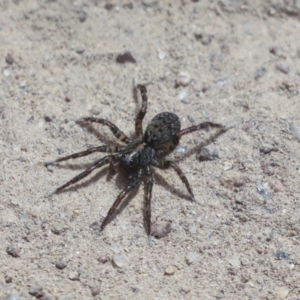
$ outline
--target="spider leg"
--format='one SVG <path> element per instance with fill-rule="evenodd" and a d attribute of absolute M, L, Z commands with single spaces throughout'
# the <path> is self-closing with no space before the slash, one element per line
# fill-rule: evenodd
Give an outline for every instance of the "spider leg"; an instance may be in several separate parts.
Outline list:
<path fill-rule="evenodd" d="M 124 147 L 108 146 L 100 146 L 96 147 L 93 147 L 81 152 L 76 153 L 63 157 L 57 159 L 53 161 L 47 162 L 44 165 L 46 166 L 71 159 L 75 159 L 81 157 L 89 155 L 95 152 L 105 152 L 116 153 L 122 151 Z"/>
<path fill-rule="evenodd" d="M 147 111 L 147 104 L 148 100 L 147 95 L 147 91 L 145 86 L 140 84 L 136 86 L 140 91 L 142 99 L 142 106 L 136 118 L 135 123 L 135 127 L 136 135 L 138 136 L 143 134 L 143 129 L 142 122 L 145 115 Z"/>
<path fill-rule="evenodd" d="M 77 121 L 77 123 L 92 122 L 98 123 L 109 127 L 109 128 L 112 132 L 116 138 L 123 142 L 127 144 L 132 140 L 124 134 L 118 127 L 111 122 L 107 120 L 101 118 L 89 117 L 85 117 Z"/>
<path fill-rule="evenodd" d="M 76 183 L 87 176 L 91 173 L 97 168 L 99 168 L 106 164 L 110 163 L 113 158 L 114 160 L 114 156 L 106 156 L 96 162 L 91 166 L 84 171 L 73 178 L 72 179 L 56 189 L 56 190 L 52 193 L 49 195 L 51 196 L 60 192 L 71 185 Z"/>
<path fill-rule="evenodd" d="M 151 163 L 155 166 L 162 169 L 166 169 L 170 167 L 173 168 L 181 180 L 185 185 L 191 197 L 194 202 L 197 202 L 194 197 L 194 195 L 191 187 L 188 181 L 188 180 L 181 169 L 180 168 L 175 162 L 168 160 L 163 160 L 159 161 L 155 160 Z"/>
<path fill-rule="evenodd" d="M 219 135 L 227 131 L 228 128 L 220 124 L 211 122 L 204 122 L 197 125 L 189 127 L 185 129 L 181 130 L 176 134 L 178 138 L 179 138 L 184 135 L 192 132 L 200 130 L 209 128 L 210 127 L 219 128 L 220 130 Z M 217 138 L 216 137 L 215 135 L 213 139 Z"/>
<path fill-rule="evenodd" d="M 151 201 L 152 195 L 153 181 L 153 177 L 151 169 L 152 168 L 148 165 L 146 168 L 146 177 L 144 191 L 145 209 L 144 213 L 145 223 L 146 232 L 149 237 L 151 233 Z"/>
<path fill-rule="evenodd" d="M 141 180 L 141 178 L 143 174 L 143 169 L 140 169 L 133 179 L 123 190 L 118 196 L 117 198 L 109 210 L 106 216 L 101 225 L 100 230 L 102 231 L 105 227 L 111 220 L 114 213 L 126 195 L 137 186 L 138 186 Z"/>

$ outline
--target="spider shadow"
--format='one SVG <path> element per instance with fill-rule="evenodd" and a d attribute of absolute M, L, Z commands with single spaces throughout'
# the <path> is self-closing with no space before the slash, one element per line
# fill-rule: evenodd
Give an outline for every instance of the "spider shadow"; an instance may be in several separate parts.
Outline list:
<path fill-rule="evenodd" d="M 182 198 L 186 200 L 194 203 L 195 201 L 192 200 L 190 195 L 188 194 L 186 194 L 177 189 L 172 185 L 168 182 L 166 180 L 163 176 L 157 173 L 155 169 L 153 170 L 154 182 L 156 183 L 164 188 L 172 194 L 178 196 L 176 197 Z"/>
<path fill-rule="evenodd" d="M 178 163 L 179 162 L 182 160 L 191 156 L 194 154 L 200 153 L 201 149 L 215 142 L 216 139 L 223 134 L 225 133 L 221 131 L 214 134 L 210 137 L 203 141 L 198 144 L 190 149 L 185 153 L 181 155 L 174 158 L 174 162 Z"/>
<path fill-rule="evenodd" d="M 101 142 L 105 145 L 123 146 L 125 145 L 121 143 L 120 142 L 119 144 L 117 139 L 113 140 L 110 139 L 105 136 L 105 134 L 98 130 L 93 127 L 92 124 L 82 122 L 76 122 L 79 126 L 87 130 L 87 131 L 93 135 Z"/>

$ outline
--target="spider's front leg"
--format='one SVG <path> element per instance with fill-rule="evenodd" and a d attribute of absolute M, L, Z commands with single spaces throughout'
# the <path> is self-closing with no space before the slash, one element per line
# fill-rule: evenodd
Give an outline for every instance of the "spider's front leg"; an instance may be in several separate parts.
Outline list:
<path fill-rule="evenodd" d="M 85 156 L 89 155 L 96 152 L 105 152 L 116 153 L 121 151 L 125 148 L 124 147 L 108 146 L 99 146 L 97 147 L 92 147 L 88 149 L 77 153 L 73 153 L 73 154 L 67 156 L 61 157 L 53 161 L 47 162 L 43 164 L 46 166 L 46 167 L 50 165 L 56 164 L 56 163 L 72 159 L 74 159 Z"/>
<path fill-rule="evenodd" d="M 109 127 L 109 128 L 115 137 L 119 140 L 127 144 L 131 142 L 131 139 L 120 130 L 116 125 L 109 121 L 101 118 L 89 117 L 85 117 L 83 118 L 78 120 L 77 123 L 80 124 L 87 122 L 93 122 L 101 124 Z"/>
<path fill-rule="evenodd" d="M 107 214 L 100 227 L 101 232 L 105 227 L 111 220 L 113 215 L 119 206 L 121 202 L 125 197 L 131 191 L 140 184 L 141 179 L 143 174 L 143 169 L 140 169 L 134 177 L 133 175 L 133 179 L 118 196 L 117 198 L 109 210 Z"/>
<path fill-rule="evenodd" d="M 135 127 L 136 135 L 139 136 L 143 134 L 143 129 L 142 122 L 145 115 L 147 111 L 147 102 L 148 102 L 146 86 L 138 84 L 137 87 L 140 91 L 142 99 L 142 106 L 136 118 L 135 123 Z"/>

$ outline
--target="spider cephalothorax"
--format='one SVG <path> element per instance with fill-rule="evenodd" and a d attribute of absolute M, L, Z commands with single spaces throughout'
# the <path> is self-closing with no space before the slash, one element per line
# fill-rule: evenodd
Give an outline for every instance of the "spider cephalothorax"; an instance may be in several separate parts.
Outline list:
<path fill-rule="evenodd" d="M 162 169 L 173 168 L 185 185 L 192 199 L 195 200 L 193 193 L 187 178 L 176 163 L 165 158 L 169 154 L 175 149 L 179 142 L 181 136 L 192 132 L 210 127 L 214 127 L 219 129 L 221 133 L 226 131 L 225 127 L 217 123 L 207 122 L 181 130 L 180 120 L 176 114 L 169 112 L 164 112 L 159 114 L 154 117 L 143 132 L 142 122 L 147 110 L 147 93 L 145 85 L 138 85 L 142 98 L 142 106 L 135 120 L 135 127 L 136 139 L 129 138 L 112 123 L 104 119 L 91 117 L 86 117 L 78 121 L 78 123 L 89 122 L 93 122 L 108 126 L 116 138 L 127 145 L 121 147 L 104 145 L 90 148 L 84 151 L 76 153 L 63 157 L 51 162 L 45 163 L 46 166 L 63 161 L 88 155 L 95 152 L 106 152 L 110 154 L 98 160 L 83 172 L 55 190 L 52 194 L 58 193 L 87 176 L 96 169 L 108 164 L 113 168 L 117 163 L 128 173 L 130 182 L 119 195 L 108 212 L 101 225 L 101 231 L 109 223 L 113 215 L 126 195 L 143 181 L 145 186 L 145 225 L 148 236 L 151 234 L 151 200 L 153 183 L 152 166 L 157 167 Z"/>

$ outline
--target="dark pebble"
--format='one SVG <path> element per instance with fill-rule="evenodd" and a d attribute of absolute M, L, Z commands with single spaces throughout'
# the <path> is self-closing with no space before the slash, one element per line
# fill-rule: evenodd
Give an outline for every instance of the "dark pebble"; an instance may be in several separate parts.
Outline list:
<path fill-rule="evenodd" d="M 87 18 L 87 13 L 83 12 L 80 12 L 79 15 L 79 21 L 81 22 L 85 22 Z"/>
<path fill-rule="evenodd" d="M 116 62 L 121 64 L 130 63 L 136 63 L 136 60 L 135 59 L 130 52 L 127 51 L 123 53 L 118 55 L 116 59 Z"/>
<path fill-rule="evenodd" d="M 32 285 L 34 286 L 30 286 L 29 290 L 29 294 L 36 297 L 37 298 L 41 298 L 43 295 L 43 288 L 41 286 L 37 285 Z"/>
<path fill-rule="evenodd" d="M 280 56 L 282 54 L 283 50 L 284 49 L 280 46 L 276 45 L 277 46 L 273 46 L 269 49 L 270 53 L 275 54 L 273 55 Z"/>
<path fill-rule="evenodd" d="M 13 279 L 12 276 L 11 276 L 7 274 L 5 276 L 5 282 L 7 283 L 11 283 Z"/>
<path fill-rule="evenodd" d="M 7 254 L 8 254 L 16 258 L 19 257 L 20 257 L 20 252 L 18 248 L 12 246 L 8 246 L 6 249 Z"/>
<path fill-rule="evenodd" d="M 264 67 L 260 67 L 256 70 L 255 79 L 256 80 L 257 80 L 262 77 L 267 73 L 267 69 Z"/>
<path fill-rule="evenodd" d="M 276 257 L 279 259 L 288 259 L 289 258 L 289 254 L 286 253 L 286 252 L 278 250 L 276 253 Z"/>
<path fill-rule="evenodd" d="M 111 11 L 114 7 L 115 5 L 111 3 L 106 3 L 104 7 L 105 7 L 106 10 Z"/>
<path fill-rule="evenodd" d="M 61 261 L 57 261 L 55 264 L 56 268 L 61 269 L 59 270 L 64 270 L 62 269 L 66 268 L 67 264 L 65 261 L 60 260 Z"/>
<path fill-rule="evenodd" d="M 12 55 L 9 53 L 8 53 L 5 58 L 5 62 L 8 64 L 12 65 L 14 63 L 14 59 Z"/>
<path fill-rule="evenodd" d="M 51 115 L 47 114 L 46 115 L 45 113 L 44 118 L 46 122 L 50 122 L 54 119 L 53 118 Z"/>

